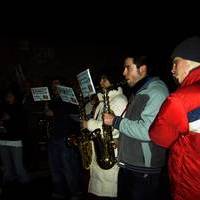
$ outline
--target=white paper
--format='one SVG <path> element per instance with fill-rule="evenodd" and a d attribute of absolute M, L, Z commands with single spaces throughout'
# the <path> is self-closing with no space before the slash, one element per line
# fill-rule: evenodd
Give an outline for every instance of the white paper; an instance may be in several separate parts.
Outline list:
<path fill-rule="evenodd" d="M 38 87 L 34 88 L 31 88 L 31 90 L 34 101 L 46 101 L 51 100 L 49 92 L 48 87 Z"/>
<path fill-rule="evenodd" d="M 74 92 L 72 88 L 59 85 L 57 86 L 59 94 L 62 100 L 62 101 L 78 105 L 78 102 Z"/>
<path fill-rule="evenodd" d="M 89 69 L 86 70 L 82 72 L 77 75 L 77 78 L 79 82 L 82 93 L 84 98 L 87 97 L 91 96 L 92 94 L 96 94 L 96 93 L 93 83 L 90 73 Z"/>

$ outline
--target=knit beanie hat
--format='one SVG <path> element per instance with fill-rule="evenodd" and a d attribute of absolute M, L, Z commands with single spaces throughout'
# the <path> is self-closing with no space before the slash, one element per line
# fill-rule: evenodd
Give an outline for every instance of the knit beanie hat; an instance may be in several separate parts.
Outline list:
<path fill-rule="evenodd" d="M 180 57 L 184 59 L 193 61 L 198 62 L 200 62 L 200 37 L 196 36 L 189 38 L 181 42 L 174 50 L 171 56 L 173 60 L 176 57 Z"/>

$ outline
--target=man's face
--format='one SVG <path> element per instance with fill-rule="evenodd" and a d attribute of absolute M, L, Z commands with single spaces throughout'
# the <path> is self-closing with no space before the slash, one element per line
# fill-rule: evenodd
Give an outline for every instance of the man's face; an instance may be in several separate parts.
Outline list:
<path fill-rule="evenodd" d="M 123 75 L 127 81 L 127 84 L 131 87 L 133 87 L 138 81 L 142 79 L 140 71 L 141 70 L 137 68 L 133 61 L 133 58 L 126 58 L 124 64 L 124 68 Z"/>
<path fill-rule="evenodd" d="M 177 58 L 174 58 L 173 63 L 172 70 L 171 70 L 173 77 L 177 80 L 180 85 L 188 74 L 189 73 L 189 69 L 188 65 L 187 60 L 183 59 L 179 57 L 175 57 Z"/>

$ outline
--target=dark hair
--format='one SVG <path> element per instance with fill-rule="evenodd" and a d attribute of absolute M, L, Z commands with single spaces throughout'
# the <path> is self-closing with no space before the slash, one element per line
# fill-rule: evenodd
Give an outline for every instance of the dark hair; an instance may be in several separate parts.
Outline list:
<path fill-rule="evenodd" d="M 152 58 L 153 57 L 147 56 L 137 56 L 129 54 L 127 54 L 124 58 L 124 59 L 128 58 L 132 58 L 133 59 L 133 63 L 135 64 L 137 68 L 139 68 L 143 65 L 146 65 L 147 67 L 148 74 L 150 75 L 152 72 L 154 64 L 154 62 Z"/>
<path fill-rule="evenodd" d="M 117 68 L 111 67 L 106 67 L 104 68 L 103 68 L 100 75 L 99 76 L 99 81 L 103 78 L 104 78 L 108 80 L 109 80 L 110 83 L 114 85 L 119 81 L 119 77 L 118 72 L 116 69 Z"/>
<path fill-rule="evenodd" d="M 61 76 L 54 76 L 50 78 L 51 83 L 56 80 L 60 80 L 58 81 L 63 82 L 65 79 Z"/>
<path fill-rule="evenodd" d="M 18 91 L 14 89 L 10 88 L 4 91 L 4 96 L 3 94 L 4 98 L 4 101 L 6 97 L 11 94 L 12 95 L 15 97 L 15 101 L 19 103 L 21 102 L 22 96 L 19 91 Z"/>
<path fill-rule="evenodd" d="M 137 68 L 138 68 L 143 65 L 148 65 L 148 60 L 146 56 L 137 56 L 133 57 L 133 62 L 136 64 Z"/>

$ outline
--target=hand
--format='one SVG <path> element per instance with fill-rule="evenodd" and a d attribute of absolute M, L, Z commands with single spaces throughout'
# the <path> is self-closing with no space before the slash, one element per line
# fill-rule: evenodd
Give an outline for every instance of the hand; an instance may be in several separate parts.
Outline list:
<path fill-rule="evenodd" d="M 87 121 L 86 120 L 82 120 L 81 127 L 84 128 L 88 128 L 87 123 Z"/>
<path fill-rule="evenodd" d="M 103 115 L 103 121 L 105 125 L 112 126 L 113 124 L 114 118 L 115 116 L 111 114 L 105 113 Z"/>

